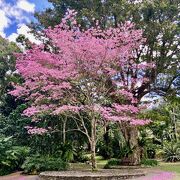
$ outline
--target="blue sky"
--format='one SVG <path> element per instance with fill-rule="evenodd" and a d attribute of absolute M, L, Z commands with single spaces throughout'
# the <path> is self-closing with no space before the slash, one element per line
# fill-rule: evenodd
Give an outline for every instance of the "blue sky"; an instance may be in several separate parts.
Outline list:
<path fill-rule="evenodd" d="M 47 8 L 47 7 L 51 7 L 51 4 L 47 2 L 49 1 L 47 0 L 0 0 L 0 35 L 5 38 L 9 39 L 11 41 L 15 41 L 15 40 L 18 35 L 19 34 L 23 34 L 27 35 L 28 34 L 27 31 L 29 30 L 26 24 L 30 23 L 30 22 L 35 20 L 33 16 L 34 12 L 37 11 L 41 11 Z"/>

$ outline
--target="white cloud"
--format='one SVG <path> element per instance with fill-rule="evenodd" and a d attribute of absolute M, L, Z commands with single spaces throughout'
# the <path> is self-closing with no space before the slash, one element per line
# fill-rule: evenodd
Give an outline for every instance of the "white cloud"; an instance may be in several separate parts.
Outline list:
<path fill-rule="evenodd" d="M 27 16 L 27 13 L 34 13 L 35 9 L 35 4 L 33 3 L 31 3 L 26 0 L 20 0 L 14 1 L 17 3 L 15 4 L 8 3 L 4 0 L 0 0 L 0 35 L 4 37 L 6 36 L 5 33 L 5 29 L 9 27 L 11 25 L 15 23 L 17 24 L 28 23 L 30 22 L 30 20 Z"/>
<path fill-rule="evenodd" d="M 5 34 L 4 31 L 6 27 L 7 29 L 8 25 L 9 27 L 10 21 L 8 17 L 7 18 L 5 12 L 4 11 L 0 9 L 0 19 L 1 17 L 0 24 L 0 35 L 4 37 L 5 37 Z"/>
<path fill-rule="evenodd" d="M 27 12 L 34 13 L 35 9 L 35 4 L 31 3 L 26 0 L 18 0 L 17 5 L 18 8 L 23 10 Z"/>
<path fill-rule="evenodd" d="M 21 34 L 26 36 L 25 37 L 29 39 L 32 43 L 40 44 L 41 42 L 35 38 L 33 34 L 31 32 L 30 34 L 30 29 L 27 25 L 23 24 L 20 24 L 18 30 L 17 28 L 17 33 L 13 33 L 8 37 L 9 41 L 16 42 L 16 38 Z"/>

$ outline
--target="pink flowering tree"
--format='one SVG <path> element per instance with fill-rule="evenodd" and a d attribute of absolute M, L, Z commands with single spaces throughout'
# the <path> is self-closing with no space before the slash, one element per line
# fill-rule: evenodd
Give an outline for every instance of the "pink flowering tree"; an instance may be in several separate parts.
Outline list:
<path fill-rule="evenodd" d="M 33 118 L 31 119 L 38 124 L 43 113 L 67 117 L 73 117 L 76 125 L 76 130 L 81 132 L 87 136 L 91 147 L 92 169 L 96 169 L 95 154 L 97 129 L 97 125 L 103 125 L 109 122 L 115 122 L 120 124 L 123 131 L 127 130 L 127 126 L 135 128 L 142 125 L 148 124 L 150 120 L 139 119 L 138 114 L 142 108 L 138 106 L 138 100 L 136 97 L 136 90 L 144 83 L 149 80 L 143 76 L 143 72 L 153 67 L 152 63 L 137 62 L 135 56 L 141 44 L 145 41 L 142 37 L 142 31 L 135 29 L 133 24 L 127 22 L 117 28 L 111 28 L 103 30 L 98 27 L 98 21 L 96 27 L 85 30 L 82 30 L 75 20 L 76 12 L 69 10 L 62 22 L 53 29 L 49 28 L 44 31 L 48 44 L 35 45 L 30 49 L 21 54 L 17 54 L 17 69 L 24 79 L 24 83 L 15 85 L 15 89 L 9 93 L 18 97 L 24 97 L 30 102 L 31 106 L 24 111 L 23 115 Z M 33 127 L 30 126 L 26 128 L 30 134 L 37 134 L 50 133 L 57 130 L 51 128 Z M 90 124 L 90 130 L 88 129 L 86 121 Z M 137 134 L 133 134 L 135 135 L 137 140 Z M 86 118 L 83 117 L 86 113 Z"/>

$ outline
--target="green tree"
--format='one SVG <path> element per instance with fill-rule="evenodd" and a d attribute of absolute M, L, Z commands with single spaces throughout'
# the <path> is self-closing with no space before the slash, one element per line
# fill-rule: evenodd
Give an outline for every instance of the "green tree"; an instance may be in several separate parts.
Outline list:
<path fill-rule="evenodd" d="M 125 21 L 125 20 L 129 20 L 135 23 L 137 27 L 144 30 L 144 36 L 147 40 L 146 43 L 142 49 L 137 55 L 137 60 L 141 61 L 142 58 L 149 62 L 153 62 L 156 66 L 155 70 L 150 72 L 146 72 L 146 76 L 151 80 L 138 89 L 138 97 L 141 98 L 150 91 L 155 91 L 159 93 L 163 91 L 167 92 L 171 87 L 172 82 L 177 78 L 178 63 L 179 53 L 179 45 L 178 36 L 180 28 L 178 22 L 179 12 L 179 8 L 180 4 L 178 0 L 156 0 L 148 1 L 150 0 L 145 0 L 140 3 L 135 3 L 134 1 L 120 0 L 108 0 L 103 1 L 99 0 L 93 0 L 89 1 L 85 0 L 81 1 L 68 0 L 48 0 L 52 3 L 53 7 L 48 9 L 43 12 L 36 13 L 35 15 L 39 21 L 41 27 L 55 26 L 55 25 L 59 24 L 60 20 L 63 16 L 67 9 L 67 8 L 74 9 L 78 12 L 78 19 L 82 26 L 84 28 L 95 25 L 95 21 L 92 19 L 94 18 L 98 20 L 101 27 L 105 28 L 109 26 L 118 26 L 116 25 Z M 165 85 L 159 81 L 160 76 L 165 73 L 169 75 L 169 79 Z M 154 86 L 150 86 L 151 83 Z"/>
<path fill-rule="evenodd" d="M 134 94 L 139 100 L 146 94 L 153 91 L 161 95 L 168 93 L 172 93 L 172 85 L 179 76 L 178 72 L 179 44 L 178 37 L 180 28 L 178 23 L 179 13 L 179 8 L 180 4 L 178 0 L 145 0 L 140 3 L 135 3 L 134 1 L 120 0 L 93 0 L 89 1 L 85 0 L 81 1 L 73 0 L 48 0 L 52 3 L 53 7 L 46 10 L 35 15 L 39 21 L 39 25 L 35 27 L 42 28 L 59 24 L 60 20 L 68 8 L 78 10 L 78 20 L 81 24 L 82 28 L 86 28 L 90 26 L 94 26 L 96 22 L 93 18 L 97 19 L 101 27 L 105 28 L 109 26 L 115 26 L 127 20 L 135 23 L 137 27 L 144 31 L 144 37 L 147 39 L 145 44 L 142 47 L 141 51 L 137 52 L 137 62 L 144 60 L 154 63 L 156 67 L 154 70 L 145 72 L 145 76 L 151 80 L 148 81 L 141 86 L 134 90 Z M 122 129 L 124 136 L 129 143 L 131 147 L 137 147 L 137 140 L 138 132 L 137 128 L 129 127 L 125 125 Z M 138 149 L 134 154 L 138 155 Z"/>
<path fill-rule="evenodd" d="M 13 98 L 7 94 L 8 90 L 12 88 L 11 86 L 11 82 L 15 82 L 19 81 L 19 77 L 16 73 L 15 70 L 15 60 L 16 60 L 13 54 L 13 53 L 17 52 L 21 51 L 20 50 L 15 43 L 11 43 L 1 37 L 0 38 L 0 113 L 5 114 L 9 113 L 11 108 L 14 106 L 15 106 L 14 98 Z"/>
<path fill-rule="evenodd" d="M 171 129 L 172 139 L 177 142 L 179 139 L 180 141 L 180 135 L 179 137 L 180 131 L 180 98 L 178 97 L 173 97 L 172 99 L 172 96 L 170 100 L 169 98 L 166 103 L 165 110 L 168 111 L 169 119 L 170 119 Z"/>

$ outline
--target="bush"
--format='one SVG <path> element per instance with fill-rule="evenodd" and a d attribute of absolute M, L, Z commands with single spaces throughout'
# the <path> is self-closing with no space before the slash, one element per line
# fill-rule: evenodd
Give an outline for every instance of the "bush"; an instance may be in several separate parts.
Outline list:
<path fill-rule="evenodd" d="M 35 155 L 31 157 L 28 157 L 24 163 L 23 162 L 22 169 L 23 169 L 25 173 L 32 174 L 37 174 L 42 171 L 57 171 L 64 170 L 68 169 L 69 165 L 68 163 L 64 161 L 60 158 L 51 157 L 36 155 Z"/>
<path fill-rule="evenodd" d="M 169 162 L 175 162 L 180 161 L 180 141 L 179 143 L 173 142 L 171 143 L 166 144 L 164 148 L 163 149 L 163 157 L 164 161 Z"/>
<path fill-rule="evenodd" d="M 98 154 L 104 158 L 104 159 L 108 159 L 112 158 L 114 154 L 113 155 L 112 144 L 108 144 L 108 145 L 103 141 L 99 142 L 98 142 L 97 146 L 98 152 Z"/>
<path fill-rule="evenodd" d="M 84 148 L 80 146 L 81 147 L 77 147 L 75 146 L 71 143 L 67 142 L 68 143 L 62 143 L 60 146 L 59 151 L 58 149 L 54 155 L 54 156 L 58 157 L 62 157 L 62 160 L 66 162 L 81 162 L 83 163 L 90 160 L 85 154 Z"/>
<path fill-rule="evenodd" d="M 89 161 L 90 161 L 90 157 L 88 157 L 85 153 L 85 151 L 83 147 L 77 147 L 76 150 L 76 152 L 74 156 L 74 161 L 72 162 L 79 162 L 83 163 Z"/>
<path fill-rule="evenodd" d="M 141 165 L 148 166 L 157 166 L 158 165 L 158 161 L 153 159 L 142 159 L 141 161 Z"/>
<path fill-rule="evenodd" d="M 25 147 L 15 146 L 13 146 L 12 139 L 12 137 L 8 137 L 8 138 L 1 137 L 0 140 L 0 175 L 5 175 L 10 173 L 16 170 L 20 170 L 23 163 L 25 159 L 29 152 L 29 148 Z"/>
<path fill-rule="evenodd" d="M 68 162 L 70 162 L 74 160 L 74 157 L 76 153 L 75 149 L 72 143 L 67 143 L 69 142 L 65 143 L 61 143 L 59 153 L 59 155 L 61 155 L 63 161 Z"/>
<path fill-rule="evenodd" d="M 112 159 L 108 160 L 107 164 L 103 167 L 106 169 L 112 168 L 110 167 L 112 166 L 116 166 L 121 164 L 121 161 L 118 159 Z"/>

